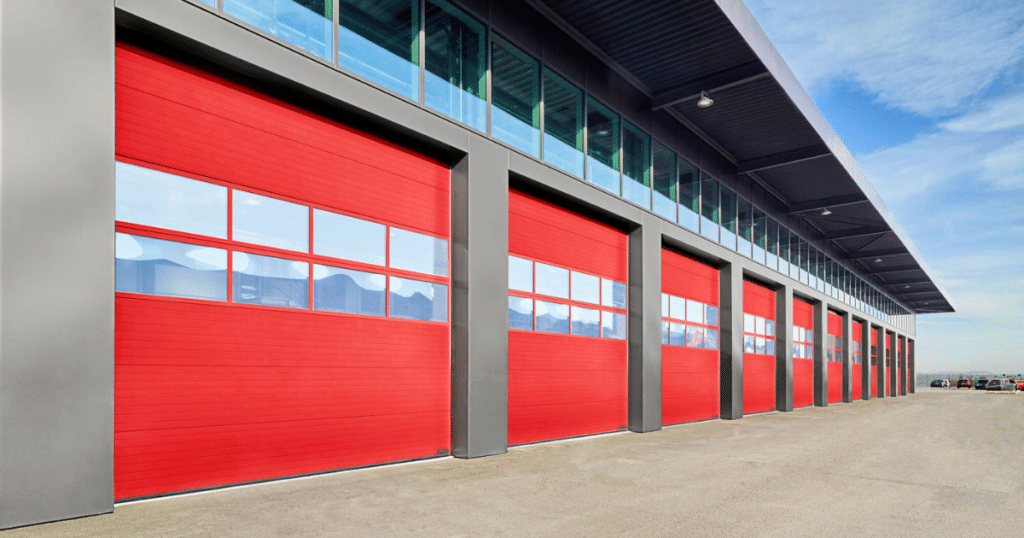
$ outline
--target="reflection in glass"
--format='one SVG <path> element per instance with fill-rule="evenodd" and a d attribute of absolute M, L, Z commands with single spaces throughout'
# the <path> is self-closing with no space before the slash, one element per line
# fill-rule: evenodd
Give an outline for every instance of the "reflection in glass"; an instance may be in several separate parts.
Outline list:
<path fill-rule="evenodd" d="M 700 227 L 699 219 L 701 212 L 700 180 L 698 170 L 692 165 L 683 159 L 679 159 L 678 186 L 679 191 L 678 216 L 678 223 L 691 231 L 697 232 Z"/>
<path fill-rule="evenodd" d="M 751 257 L 752 211 L 752 206 L 747 200 L 739 199 L 737 208 L 738 230 L 738 236 L 737 249 L 743 256 Z"/>
<path fill-rule="evenodd" d="M 115 217 L 119 221 L 126 222 L 227 239 L 227 188 L 122 162 L 115 162 L 116 205 Z"/>
<path fill-rule="evenodd" d="M 384 316 L 386 308 L 386 279 L 384 275 L 314 264 L 313 269 L 313 309 L 316 310 L 378 316 Z"/>
<path fill-rule="evenodd" d="M 712 329 L 706 328 L 703 330 L 704 334 L 704 348 L 707 349 L 717 350 L 719 347 L 719 331 Z"/>
<path fill-rule="evenodd" d="M 700 348 L 704 347 L 704 332 L 703 328 L 688 325 L 686 328 L 686 346 L 691 347 Z"/>
<path fill-rule="evenodd" d="M 794 343 L 793 345 L 792 343 L 792 354 L 794 358 L 802 358 L 801 355 L 801 347 L 803 347 L 799 344 Z"/>
<path fill-rule="evenodd" d="M 744 353 L 756 353 L 756 337 L 749 335 L 744 335 Z"/>
<path fill-rule="evenodd" d="M 239 19 L 329 61 L 333 58 L 332 50 L 333 40 L 332 22 L 333 24 L 332 0 L 223 0 L 223 10 L 225 14 Z"/>
<path fill-rule="evenodd" d="M 569 299 L 569 270 L 537 262 L 535 264 L 536 293 L 564 299 Z"/>
<path fill-rule="evenodd" d="M 708 176 L 702 176 L 700 184 L 700 205 L 701 215 L 700 234 L 715 242 L 719 242 L 719 184 L 717 180 Z"/>
<path fill-rule="evenodd" d="M 756 353 L 762 355 L 766 353 L 766 339 L 763 337 L 756 337 Z"/>
<path fill-rule="evenodd" d="M 438 276 L 448 276 L 448 244 L 447 240 L 398 228 L 391 227 L 389 251 L 390 257 L 390 266 L 394 268 Z"/>
<path fill-rule="evenodd" d="M 593 183 L 617 195 L 621 194 L 619 167 L 620 152 L 619 143 L 619 117 L 608 108 L 592 99 L 587 99 L 587 179 Z"/>
<path fill-rule="evenodd" d="M 385 225 L 318 209 L 313 209 L 314 229 L 313 253 L 325 256 L 382 266 L 386 265 L 386 245 L 387 241 Z"/>
<path fill-rule="evenodd" d="M 670 317 L 669 312 L 670 296 L 666 294 L 662 293 L 661 296 L 662 313 L 662 317 Z"/>
<path fill-rule="evenodd" d="M 738 230 L 742 230 L 743 225 L 742 221 L 738 221 L 737 210 L 737 202 L 738 198 L 734 192 L 729 189 L 724 187 L 720 187 L 720 195 L 721 217 L 720 219 L 721 229 L 720 243 L 730 249 L 737 250 L 737 234 Z M 744 203 L 743 199 L 739 199 L 740 204 Z M 749 222 L 745 224 L 749 230 Z"/>
<path fill-rule="evenodd" d="M 704 305 L 698 301 L 687 300 L 686 321 L 694 323 L 704 323 L 703 315 L 704 313 Z"/>
<path fill-rule="evenodd" d="M 780 270 L 779 261 L 779 237 L 778 222 L 770 218 L 766 218 L 766 259 L 765 264 L 770 268 L 774 270 Z"/>
<path fill-rule="evenodd" d="M 115 291 L 121 292 L 223 301 L 227 300 L 227 254 L 225 250 L 120 233 L 115 233 Z"/>
<path fill-rule="evenodd" d="M 662 345 L 669 345 L 670 339 L 670 322 L 662 321 L 661 341 Z"/>
<path fill-rule="evenodd" d="M 663 145 L 655 141 L 653 145 L 653 172 L 652 176 L 653 186 L 653 204 L 652 208 L 655 213 L 672 222 L 677 222 L 677 191 L 676 158 L 674 153 Z"/>
<path fill-rule="evenodd" d="M 608 307 L 626 309 L 626 285 L 623 283 L 606 279 L 602 279 L 602 291 L 601 304 Z"/>
<path fill-rule="evenodd" d="M 685 346 L 686 342 L 686 326 L 679 323 L 671 323 L 670 345 L 677 346 Z"/>
<path fill-rule="evenodd" d="M 571 308 L 572 334 L 576 335 L 598 337 L 600 334 L 600 311 L 595 309 L 590 309 L 573 306 Z"/>
<path fill-rule="evenodd" d="M 775 322 L 772 320 L 765 320 L 765 334 L 771 337 L 775 337 Z"/>
<path fill-rule="evenodd" d="M 232 240 L 277 248 L 305 252 L 309 252 L 309 208 L 305 206 L 235 189 L 232 194 L 233 220 Z"/>
<path fill-rule="evenodd" d="M 509 296 L 508 325 L 509 329 L 525 330 L 529 331 L 533 331 L 533 300 L 529 299 Z"/>
<path fill-rule="evenodd" d="M 542 301 L 536 301 L 536 331 L 561 334 L 570 334 L 569 313 L 570 309 L 568 305 L 561 304 Z"/>
<path fill-rule="evenodd" d="M 793 340 L 796 341 L 802 341 L 802 339 L 803 331 L 801 327 L 795 326 L 793 328 Z"/>
<path fill-rule="evenodd" d="M 580 90 L 551 71 L 544 69 L 544 148 L 543 155 L 544 161 L 578 177 L 584 176 L 583 132 L 583 94 Z"/>
<path fill-rule="evenodd" d="M 425 25 L 424 30 L 426 58 L 425 81 L 425 105 L 480 131 L 486 131 L 486 29 L 482 24 L 444 0 L 425 0 Z"/>
<path fill-rule="evenodd" d="M 755 317 L 755 334 L 761 335 L 765 335 L 765 319 L 760 317 Z"/>
<path fill-rule="evenodd" d="M 758 208 L 752 206 L 752 219 L 751 224 L 752 230 L 751 234 L 752 248 L 752 256 L 755 261 L 761 264 L 765 264 L 767 224 L 767 216 Z"/>
<path fill-rule="evenodd" d="M 240 303 L 303 309 L 308 308 L 309 286 L 309 263 L 234 251 L 232 255 L 232 274 L 233 302 Z"/>
<path fill-rule="evenodd" d="M 744 314 L 744 332 L 749 333 L 754 333 L 756 324 L 755 320 L 755 316 L 748 314 Z"/>
<path fill-rule="evenodd" d="M 491 71 L 492 103 L 491 133 L 494 137 L 536 157 L 540 157 L 540 70 L 538 62 L 502 39 L 494 37 L 492 43 Z"/>
<path fill-rule="evenodd" d="M 774 356 L 775 354 L 775 342 L 773 339 L 769 339 L 766 343 L 766 354 L 769 355 Z"/>
<path fill-rule="evenodd" d="M 602 311 L 602 337 L 606 338 L 623 340 L 627 338 L 626 317 L 624 314 Z"/>
<path fill-rule="evenodd" d="M 370 2 L 363 0 L 339 0 L 339 66 L 413 100 L 419 101 L 419 2 L 415 0 L 377 0 Z"/>
<path fill-rule="evenodd" d="M 593 304 L 600 304 L 600 278 L 596 276 L 590 275 L 583 273 L 571 271 L 571 300 Z"/>
<path fill-rule="evenodd" d="M 710 305 L 705 305 L 705 325 L 718 326 L 719 324 L 719 311 L 717 307 Z"/>
<path fill-rule="evenodd" d="M 651 208 L 651 137 L 629 122 L 623 122 L 622 147 L 623 171 L 623 189 L 622 196 L 629 201 L 648 209 Z"/>
<path fill-rule="evenodd" d="M 513 256 L 509 256 L 509 289 L 529 293 L 533 293 L 533 262 L 529 260 L 524 259 Z"/>
<path fill-rule="evenodd" d="M 389 278 L 390 296 L 389 315 L 393 317 L 426 321 L 447 322 L 448 301 L 446 285 L 401 278 L 393 276 Z"/>
<path fill-rule="evenodd" d="M 670 296 L 671 304 L 671 317 L 682 320 L 686 320 L 686 300 L 675 296 Z"/>

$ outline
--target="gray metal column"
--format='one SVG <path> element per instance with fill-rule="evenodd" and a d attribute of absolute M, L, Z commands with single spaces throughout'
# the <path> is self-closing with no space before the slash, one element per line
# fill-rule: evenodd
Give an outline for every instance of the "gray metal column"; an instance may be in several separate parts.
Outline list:
<path fill-rule="evenodd" d="M 793 290 L 791 286 L 786 285 L 776 290 L 776 335 L 776 410 L 787 412 L 793 410 L 793 357 L 792 353 L 793 341 Z"/>
<path fill-rule="evenodd" d="M 114 219 L 114 2 L 110 0 L 5 0 L 0 3 L 0 215 L 0 529 L 109 512 L 113 509 Z"/>
<path fill-rule="evenodd" d="M 885 339 L 886 335 L 884 327 L 879 326 L 875 326 L 878 335 L 875 342 L 877 350 L 877 370 L 876 374 L 877 394 L 878 399 L 886 397 L 885 389 L 887 380 L 885 364 L 886 360 L 885 355 Z"/>
<path fill-rule="evenodd" d="M 455 457 L 470 458 L 507 452 L 508 384 L 508 249 L 509 160 L 508 150 L 480 136 L 471 134 L 469 144 L 470 152 L 452 169 L 452 352 L 453 356 L 452 397 L 452 452 Z"/>
<path fill-rule="evenodd" d="M 828 405 L 828 371 L 826 358 L 827 350 L 826 344 L 827 340 L 828 314 L 827 304 L 821 301 L 814 303 L 813 310 L 814 320 L 813 335 L 814 357 L 813 369 L 814 375 L 814 405 L 823 407 Z"/>
<path fill-rule="evenodd" d="M 869 322 L 863 321 L 861 325 L 862 336 L 861 340 L 862 344 L 862 357 L 863 359 L 861 377 L 862 389 L 862 400 L 871 400 L 871 348 L 872 344 L 871 339 L 871 326 Z"/>
<path fill-rule="evenodd" d="M 916 393 L 916 373 L 914 351 L 916 341 L 908 338 L 907 346 L 908 358 L 908 392 L 912 394 Z"/>
<path fill-rule="evenodd" d="M 662 425 L 661 366 L 661 218 L 644 212 L 641 225 L 629 234 L 629 366 L 628 375 L 629 391 L 628 418 L 630 431 L 645 432 L 660 430 Z"/>
<path fill-rule="evenodd" d="M 842 315 L 842 361 L 843 369 L 842 394 L 843 402 L 850 403 L 853 401 L 852 380 L 853 382 L 852 369 L 852 315 L 846 310 Z"/>
<path fill-rule="evenodd" d="M 720 383 L 721 419 L 738 419 L 743 417 L 743 283 L 742 266 L 737 263 L 730 263 L 720 269 L 719 277 L 720 283 L 720 318 L 721 326 L 720 349 Z"/>

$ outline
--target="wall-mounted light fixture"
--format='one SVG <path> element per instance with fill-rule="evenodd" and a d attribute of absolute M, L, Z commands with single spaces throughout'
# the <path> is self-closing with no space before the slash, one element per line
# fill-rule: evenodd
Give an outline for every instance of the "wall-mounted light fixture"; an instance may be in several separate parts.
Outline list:
<path fill-rule="evenodd" d="M 832 213 L 828 208 L 824 208 L 824 209 L 821 213 L 822 216 L 828 216 L 832 214 Z"/>
<path fill-rule="evenodd" d="M 697 106 L 701 108 L 707 108 L 713 105 L 714 101 L 709 97 L 705 91 L 701 91 L 700 99 L 697 102 Z"/>

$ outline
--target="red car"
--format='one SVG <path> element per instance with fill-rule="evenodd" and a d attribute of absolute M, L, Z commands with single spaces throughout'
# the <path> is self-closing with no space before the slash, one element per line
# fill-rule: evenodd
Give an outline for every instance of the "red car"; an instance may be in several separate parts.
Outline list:
<path fill-rule="evenodd" d="M 957 381 L 957 388 L 971 388 L 971 381 L 966 379 L 961 379 Z"/>

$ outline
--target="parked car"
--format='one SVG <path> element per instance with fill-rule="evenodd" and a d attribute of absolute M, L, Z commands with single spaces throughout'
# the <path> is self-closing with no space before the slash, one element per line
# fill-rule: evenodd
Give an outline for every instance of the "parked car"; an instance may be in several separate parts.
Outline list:
<path fill-rule="evenodd" d="M 989 381 L 986 387 L 986 390 L 991 391 L 1003 391 L 1014 392 L 1018 391 L 1016 382 L 1008 379 L 994 379 Z"/>
<path fill-rule="evenodd" d="M 937 380 L 933 380 L 930 386 L 938 388 L 949 387 L 949 381 L 944 379 L 935 379 Z"/>
<path fill-rule="evenodd" d="M 988 380 L 984 378 L 978 380 L 975 384 L 975 389 L 980 390 L 985 390 L 989 380 Z"/>
<path fill-rule="evenodd" d="M 971 382 L 970 380 L 965 379 L 961 379 L 957 381 L 957 388 L 968 388 L 968 389 L 972 387 Z"/>

